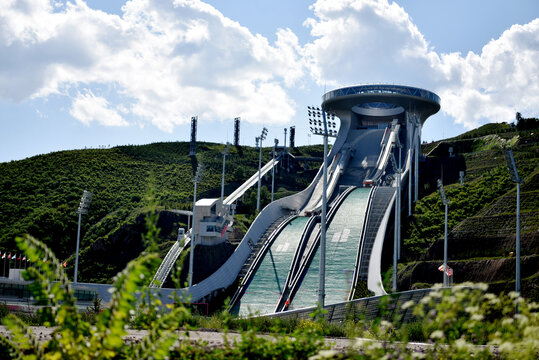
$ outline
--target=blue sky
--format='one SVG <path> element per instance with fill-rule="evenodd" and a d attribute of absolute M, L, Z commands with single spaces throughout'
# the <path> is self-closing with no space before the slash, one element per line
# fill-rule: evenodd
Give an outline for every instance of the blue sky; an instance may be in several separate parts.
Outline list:
<path fill-rule="evenodd" d="M 0 5 L 0 162 L 61 150 L 189 139 L 189 122 L 192 115 L 199 115 L 198 140 L 219 142 L 232 141 L 234 116 L 242 117 L 241 144 L 252 145 L 264 125 L 269 128 L 268 139 L 276 137 L 283 141 L 283 128 L 296 125 L 298 145 L 322 141 L 307 134 L 305 106 L 318 104 L 325 89 L 364 83 L 396 83 L 422 87 L 436 92 L 442 99 L 442 111 L 429 119 L 423 130 L 423 139 L 428 141 L 453 136 L 485 123 L 495 121 L 512 121 L 517 110 L 525 116 L 539 116 L 539 3 L 535 0 L 509 1 L 419 1 L 355 0 L 283 1 L 211 0 L 204 2 L 189 0 L 134 0 L 129 2 L 113 0 L 64 1 L 32 0 L 5 0 Z"/>

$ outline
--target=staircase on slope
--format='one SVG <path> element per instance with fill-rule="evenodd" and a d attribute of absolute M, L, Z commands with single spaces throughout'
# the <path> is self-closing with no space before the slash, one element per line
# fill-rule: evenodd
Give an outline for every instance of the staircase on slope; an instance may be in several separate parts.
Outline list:
<path fill-rule="evenodd" d="M 249 245 L 251 249 L 251 253 L 250 255 L 242 267 L 238 276 L 238 277 L 242 278 L 246 275 L 254 260 L 257 256 L 259 252 L 263 247 L 266 243 L 270 236 L 276 228 L 280 225 L 282 221 L 289 217 L 289 215 L 283 215 L 273 222 L 267 229 L 256 244 L 253 244 L 249 239 Z"/>
<path fill-rule="evenodd" d="M 372 200 L 371 207 L 367 221 L 367 225 L 365 230 L 365 234 L 362 246 L 359 273 L 358 280 L 367 280 L 370 259 L 374 242 L 384 215 L 391 200 L 395 193 L 395 188 L 389 187 L 377 187 Z"/>

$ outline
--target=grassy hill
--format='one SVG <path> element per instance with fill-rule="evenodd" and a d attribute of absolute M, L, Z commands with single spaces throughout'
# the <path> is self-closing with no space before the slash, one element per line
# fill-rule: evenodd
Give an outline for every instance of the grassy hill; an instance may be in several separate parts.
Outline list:
<path fill-rule="evenodd" d="M 79 281 L 107 282 L 145 247 L 140 234 L 145 231 L 145 215 L 151 202 L 155 204 L 160 212 L 159 220 L 162 251 L 166 251 L 169 242 L 175 240 L 177 228 L 182 223 L 186 228 L 187 219 L 164 210 L 170 209 L 192 209 L 193 184 L 192 180 L 199 161 L 205 164 L 207 171 L 198 186 L 198 197 L 220 197 L 223 144 L 197 143 L 197 158 L 189 156 L 189 142 L 172 142 L 136 146 L 121 146 L 109 149 L 91 149 L 58 152 L 0 164 L 0 251 L 18 252 L 13 240 L 18 235 L 28 233 L 44 241 L 62 260 L 67 260 L 68 272 L 73 265 L 73 255 L 75 251 L 78 218 L 76 212 L 83 190 L 89 190 L 94 194 L 88 214 L 83 215 Z M 234 147 L 227 158 L 226 187 L 225 193 L 229 193 L 258 169 L 258 150 L 248 147 Z M 279 170 L 276 184 L 277 198 L 306 187 L 316 170 L 305 171 L 301 170 L 293 175 Z M 319 156 L 322 150 L 321 145 L 295 149 L 295 155 Z M 246 194 L 246 200 L 240 211 L 253 214 L 253 192 Z M 270 161 L 270 148 L 263 148 L 263 161 Z M 266 189 L 262 193 L 262 203 L 269 201 L 269 193 Z"/>
<path fill-rule="evenodd" d="M 121 146 L 109 149 L 93 149 L 58 152 L 7 163 L 0 163 L 0 251 L 18 252 L 13 241 L 15 236 L 27 233 L 45 241 L 62 260 L 67 260 L 68 273 L 72 273 L 77 229 L 77 209 L 83 189 L 95 193 L 89 211 L 83 218 L 79 280 L 106 283 L 146 246 L 141 236 L 145 231 L 145 215 L 153 203 L 159 212 L 160 250 L 163 255 L 175 239 L 177 228 L 186 225 L 187 219 L 166 210 L 192 208 L 193 184 L 191 180 L 199 161 L 206 165 L 207 171 L 199 187 L 198 197 L 219 197 L 220 191 L 223 144 L 198 143 L 196 159 L 189 156 L 189 143 L 171 142 L 136 146 Z M 531 131 L 516 131 L 506 124 L 489 124 L 455 138 L 423 145 L 422 152 L 428 154 L 421 164 L 420 197 L 412 217 L 404 221 L 403 259 L 399 265 L 399 286 L 401 290 L 427 286 L 442 280 L 437 268 L 442 258 L 443 208 L 436 189 L 436 179 L 443 178 L 446 194 L 452 202 L 449 212 L 449 265 L 455 269 L 455 281 L 489 281 L 496 290 L 511 290 L 514 286 L 514 268 L 515 188 L 506 171 L 502 148 L 512 144 L 521 177 L 526 181 L 522 188 L 522 272 L 524 293 L 537 298 L 539 218 L 539 133 Z M 230 192 L 258 169 L 258 151 L 248 147 L 233 148 L 227 160 L 226 193 Z M 304 189 L 314 176 L 320 163 L 313 162 L 306 171 L 299 163 L 294 172 L 278 171 L 276 199 Z M 236 226 L 241 232 L 246 230 L 252 220 L 256 203 L 256 190 L 245 194 Z M 295 156 L 320 157 L 322 153 L 321 145 L 295 148 Z M 262 188 L 262 205 L 268 204 L 270 195 L 268 188 Z M 465 171 L 464 186 L 458 184 L 458 172 Z M 270 160 L 270 148 L 264 148 L 263 161 Z M 449 157 L 449 147 L 453 148 L 454 157 Z M 271 177 L 264 183 L 270 186 Z"/>
<path fill-rule="evenodd" d="M 538 300 L 539 296 L 537 280 L 539 272 L 539 134 L 535 131 L 514 131 L 506 124 L 488 124 L 482 127 L 452 139 L 425 145 L 422 151 L 427 154 L 420 177 L 422 196 L 416 205 L 413 216 L 404 223 L 403 263 L 399 265 L 399 290 L 424 287 L 441 282 L 443 276 L 437 269 L 443 260 L 444 209 L 436 189 L 435 180 L 443 177 L 446 196 L 450 199 L 448 249 L 449 264 L 454 270 L 454 282 L 475 281 L 487 281 L 495 291 L 514 291 L 515 266 L 516 186 L 509 178 L 502 147 L 512 146 L 519 174 L 526 181 L 521 188 L 521 212 L 522 290 L 525 295 Z M 461 170 L 465 171 L 464 185 L 459 185 L 457 173 Z M 455 156 L 449 157 L 449 147 L 453 148 Z"/>

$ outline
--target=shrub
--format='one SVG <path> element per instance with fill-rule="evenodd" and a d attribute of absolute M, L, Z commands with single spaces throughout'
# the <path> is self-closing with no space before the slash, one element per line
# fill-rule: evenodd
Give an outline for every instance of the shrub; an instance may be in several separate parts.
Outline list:
<path fill-rule="evenodd" d="M 154 268 L 158 257 L 154 254 L 143 254 L 138 258 L 129 263 L 125 270 L 119 273 L 115 278 L 110 306 L 96 315 L 95 325 L 83 320 L 76 307 L 74 293 L 61 264 L 50 250 L 42 243 L 30 236 L 16 239 L 18 245 L 37 267 L 27 269 L 25 276 L 27 280 L 33 280 L 31 287 L 37 300 L 48 305 L 40 311 L 48 326 L 56 326 L 49 341 L 40 342 L 30 328 L 17 316 L 10 314 L 4 318 L 4 324 L 11 334 L 9 338 L 0 335 L 0 341 L 8 350 L 12 357 L 26 359 L 58 359 L 129 358 L 138 359 L 151 357 L 158 359 L 167 357 L 176 338 L 174 331 L 178 326 L 178 322 L 189 315 L 187 310 L 182 306 L 169 307 L 167 312 L 161 313 L 149 320 L 152 328 L 146 337 L 139 343 L 126 348 L 122 337 L 126 334 L 127 322 L 135 308 L 137 290 L 145 288 L 150 278 L 150 269 Z M 54 282 L 49 279 L 59 278 L 59 282 Z M 154 308 L 157 304 L 153 301 L 150 305 Z"/>

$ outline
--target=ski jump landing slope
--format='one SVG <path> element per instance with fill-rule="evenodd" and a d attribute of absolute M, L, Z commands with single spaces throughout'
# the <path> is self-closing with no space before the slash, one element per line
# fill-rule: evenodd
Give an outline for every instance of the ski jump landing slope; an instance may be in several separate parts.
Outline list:
<path fill-rule="evenodd" d="M 402 145 L 403 168 L 407 171 L 404 177 L 417 184 L 418 151 L 420 140 L 421 127 L 426 119 L 440 109 L 440 98 L 435 94 L 426 90 L 412 87 L 392 85 L 365 85 L 336 89 L 325 94 L 322 98 L 322 106 L 325 111 L 333 113 L 340 119 L 339 132 L 327 160 L 330 165 L 328 180 L 328 199 L 337 194 L 337 185 L 356 186 L 366 180 L 374 180 L 373 186 L 395 187 L 394 170 L 387 158 L 392 154 L 398 156 L 397 144 Z M 253 244 L 256 245 L 266 231 L 278 218 L 293 214 L 319 211 L 322 185 L 322 169 L 320 169 L 310 185 L 304 190 L 296 194 L 274 201 L 261 211 L 232 255 L 219 270 L 203 281 L 183 291 L 190 293 L 192 301 L 207 300 L 220 291 L 229 287 L 236 279 L 243 265 L 251 253 Z M 387 137 L 388 127 L 393 131 L 398 126 L 399 130 L 390 141 Z M 370 259 L 368 270 L 380 263 L 378 259 Z M 382 215 L 382 225 L 387 226 L 387 217 Z M 373 251 L 371 257 L 381 255 L 381 251 Z M 239 197 L 230 195 L 230 204 Z M 390 211 L 391 201 L 385 211 Z M 368 223 L 367 217 L 362 223 Z"/>

